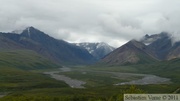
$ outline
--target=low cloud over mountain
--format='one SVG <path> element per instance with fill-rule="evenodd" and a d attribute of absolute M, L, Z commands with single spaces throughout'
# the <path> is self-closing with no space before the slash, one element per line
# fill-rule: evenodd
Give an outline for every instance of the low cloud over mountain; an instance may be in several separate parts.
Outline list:
<path fill-rule="evenodd" d="M 165 61 L 180 58 L 180 41 L 173 43 L 173 39 L 171 34 L 164 32 L 163 32 L 159 34 L 149 35 L 145 35 L 142 39 L 138 41 L 136 40 L 132 40 L 128 42 L 122 46 L 118 48 L 102 59 L 99 63 L 101 63 L 111 65 L 116 65 L 131 64 L 135 64 L 139 63 L 143 64 L 146 63 L 150 63 L 160 61 Z"/>

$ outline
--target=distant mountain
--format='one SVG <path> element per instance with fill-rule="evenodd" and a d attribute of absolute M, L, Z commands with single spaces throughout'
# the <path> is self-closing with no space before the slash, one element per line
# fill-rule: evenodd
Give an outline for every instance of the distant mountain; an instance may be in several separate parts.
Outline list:
<path fill-rule="evenodd" d="M 130 63 L 130 64 L 141 63 L 149 63 L 157 61 L 168 60 L 174 59 L 176 58 L 180 58 L 180 42 L 171 43 L 173 39 L 172 39 L 171 35 L 165 32 L 163 32 L 159 34 L 149 35 L 145 35 L 140 41 L 132 40 L 115 50 L 108 55 L 99 62 L 99 63 L 115 65 L 120 65 Z"/>
<path fill-rule="evenodd" d="M 180 41 L 174 42 L 172 37 L 169 33 L 163 32 L 158 34 L 150 35 L 146 35 L 139 40 L 140 41 L 135 40 L 132 40 L 120 47 L 114 50 L 114 48 L 105 43 L 80 43 L 72 44 L 65 41 L 56 39 L 33 27 L 28 27 L 28 28 L 7 33 L 0 32 L 0 52 L 13 51 L 13 52 L 18 51 L 16 52 L 23 51 L 32 51 L 56 63 L 63 64 L 91 64 L 95 62 L 99 59 L 101 59 L 99 63 L 107 64 L 114 65 L 112 64 L 119 65 L 125 64 L 146 63 L 151 63 L 157 61 L 170 60 L 178 58 L 180 58 Z"/>
<path fill-rule="evenodd" d="M 147 47 L 147 46 L 142 43 L 135 40 L 132 40 L 122 46 L 118 48 L 108 55 L 101 60 L 100 63 L 112 65 L 117 65 L 128 64 L 141 63 L 139 62 L 143 63 L 147 63 L 156 61 L 156 59 L 150 54 L 149 53 Z"/>
<path fill-rule="evenodd" d="M 64 64 L 86 64 L 93 63 L 95 60 L 92 55 L 88 53 L 88 51 L 77 46 L 71 44 L 62 40 L 58 40 L 52 37 L 37 29 L 33 27 L 28 27 L 19 34 L 13 33 L 0 33 L 0 35 L 3 39 L 4 37 L 7 39 L 11 41 L 13 42 L 11 43 L 17 44 L 18 47 L 22 47 L 29 50 L 32 50 L 53 61 L 57 63 Z"/>
<path fill-rule="evenodd" d="M 161 60 L 169 60 L 177 58 L 180 58 L 180 41 L 174 42 L 173 43 L 173 38 L 171 34 L 164 32 L 162 32 L 162 33 L 149 36 L 148 37 L 148 38 L 144 38 L 146 39 L 142 41 L 141 39 L 141 42 L 147 42 L 145 41 L 149 40 L 149 38 L 151 38 L 155 41 L 153 41 L 148 45 L 147 45 L 149 49 L 153 52 L 153 55 L 157 58 Z"/>
<path fill-rule="evenodd" d="M 166 32 L 161 32 L 160 34 L 156 34 L 150 35 L 146 34 L 145 36 L 140 39 L 140 41 L 144 43 L 145 45 L 149 45 L 154 42 L 161 39 L 168 39 L 172 37 L 170 37 L 171 35 Z"/>
<path fill-rule="evenodd" d="M 85 42 L 83 43 L 75 43 L 75 45 L 79 46 L 85 49 L 97 59 L 101 59 L 102 58 L 114 50 L 115 48 L 103 42 L 97 43 L 93 43 Z"/>
<path fill-rule="evenodd" d="M 146 41 L 150 39 L 154 41 L 152 41 L 147 45 L 148 47 L 151 51 L 155 57 L 161 60 L 166 60 L 167 55 L 170 51 L 173 46 L 172 45 L 171 37 L 170 37 L 171 35 L 165 32 L 161 32 L 163 33 L 153 35 L 146 37 L 143 41 L 141 39 L 141 42 L 145 43 L 143 42 L 148 42 Z"/>

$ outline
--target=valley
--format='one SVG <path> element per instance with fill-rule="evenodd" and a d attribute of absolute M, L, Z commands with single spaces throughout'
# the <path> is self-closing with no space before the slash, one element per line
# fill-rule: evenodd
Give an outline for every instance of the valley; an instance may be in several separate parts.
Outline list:
<path fill-rule="evenodd" d="M 129 73 L 114 72 L 102 71 L 91 70 L 90 68 L 87 68 L 83 70 L 82 68 L 80 69 L 76 68 L 75 70 L 73 67 L 71 68 L 64 67 L 66 68 L 61 68 L 59 69 L 63 71 L 60 71 L 44 72 L 44 74 L 48 74 L 49 75 L 53 78 L 57 80 L 65 81 L 66 83 L 70 85 L 70 87 L 75 88 L 82 88 L 81 86 L 76 86 L 78 85 L 84 85 L 88 87 L 87 85 L 90 85 L 90 87 L 95 87 L 99 84 L 96 85 L 96 83 L 108 84 L 106 82 L 113 81 L 107 85 L 109 85 L 113 86 L 114 85 L 140 85 L 157 84 L 170 84 L 171 82 L 169 78 L 165 78 L 154 75 L 147 74 Z M 70 77 L 76 80 L 69 79 L 69 77 Z M 77 81 L 80 80 L 84 80 L 86 82 L 81 81 Z M 70 84 L 66 81 L 71 81 Z M 102 77 L 103 75 L 104 79 L 103 81 Z M 72 83 L 74 83 L 75 86 L 74 87 Z M 116 83 L 119 81 L 121 83 Z M 129 81 L 127 82 L 122 82 L 124 81 Z M 105 76 L 108 75 L 107 77 Z M 66 77 L 67 75 L 68 77 Z M 75 79 L 79 79 L 77 80 Z M 95 76 L 92 76 L 93 75 Z M 99 82 L 100 81 L 102 82 Z"/>
<path fill-rule="evenodd" d="M 146 35 L 142 40 L 131 40 L 117 49 L 115 49 L 107 44 L 102 42 L 98 43 L 69 43 L 65 41 L 56 39 L 33 27 L 28 27 L 19 34 L 13 33 L 0 33 L 0 101 L 22 101 L 113 101 L 122 100 L 124 93 L 150 93 L 154 94 L 161 93 L 179 93 L 180 77 L 180 71 L 179 47 L 179 41 L 173 47 L 167 33 L 162 33 L 150 36 Z"/>
<path fill-rule="evenodd" d="M 142 92 L 151 93 L 170 93 L 174 92 L 179 93 L 178 87 L 180 86 L 178 81 L 174 82 L 169 79 L 175 79 L 161 75 L 162 76 L 155 76 L 155 74 L 147 73 L 141 73 L 136 70 L 141 68 L 137 64 L 137 68 L 134 64 L 133 66 L 121 66 L 105 67 L 97 66 L 99 67 L 93 66 L 68 66 L 54 69 L 34 70 L 27 72 L 29 76 L 25 76 L 24 78 L 22 74 L 17 78 L 23 77 L 18 83 L 17 79 L 16 82 L 12 82 L 11 85 L 17 84 L 20 86 L 16 86 L 8 88 L 6 85 L 5 89 L 1 86 L 1 91 L 6 92 L 11 92 L 1 98 L 0 97 L 0 101 L 6 101 L 9 99 L 17 99 L 17 101 L 21 99 L 38 99 L 41 101 L 48 99 L 48 101 L 55 99 L 66 99 L 65 101 L 69 101 L 67 99 L 71 99 L 71 101 L 74 99 L 83 99 L 87 101 L 92 98 L 93 100 L 97 99 L 101 99 L 101 101 L 108 101 L 112 96 L 116 95 L 120 95 L 126 92 L 128 93 L 130 89 L 133 89 L 134 93 Z M 14 76 L 10 77 L 13 81 Z M 152 77 L 154 79 L 146 79 Z M 22 81 L 26 81 L 26 83 L 22 83 Z M 136 88 L 131 88 L 133 86 Z M 70 82 L 66 81 L 70 80 Z M 146 84 L 143 82 L 147 82 Z M 16 72 L 18 71 L 13 71 Z"/>
<path fill-rule="evenodd" d="M 124 94 L 150 94 L 147 98 L 156 99 L 156 97 L 150 95 L 157 94 L 180 94 L 180 19 L 180 0 L 0 0 L 0 88 L 0 101 L 124 101 Z M 127 96 L 128 101 L 134 96 Z M 172 99 L 176 97 L 171 96 Z"/>

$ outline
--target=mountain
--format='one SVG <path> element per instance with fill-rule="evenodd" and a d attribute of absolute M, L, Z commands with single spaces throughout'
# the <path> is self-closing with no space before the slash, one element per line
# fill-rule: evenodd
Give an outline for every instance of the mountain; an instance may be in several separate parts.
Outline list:
<path fill-rule="evenodd" d="M 156 61 L 155 57 L 152 56 L 148 50 L 147 46 L 142 43 L 135 40 L 132 40 L 122 46 L 118 48 L 105 57 L 99 62 L 103 64 L 118 65 L 126 64 L 143 63 L 147 63 Z"/>
<path fill-rule="evenodd" d="M 132 40 L 115 50 L 101 60 L 99 63 L 105 64 L 116 65 L 128 64 L 145 63 L 151 63 L 157 61 L 171 60 L 173 59 L 180 58 L 180 43 L 179 41 L 174 43 L 172 43 L 173 37 L 172 39 L 171 35 L 165 32 L 162 32 L 162 33 L 151 35 L 146 35 L 138 41 L 134 40 Z"/>
<path fill-rule="evenodd" d="M 95 58 L 99 60 L 100 59 L 102 58 L 114 50 L 115 48 L 103 42 L 97 43 L 93 43 L 85 42 L 83 43 L 75 43 L 75 45 L 87 50 L 90 54 L 92 54 Z"/>
<path fill-rule="evenodd" d="M 180 42 L 175 42 L 177 43 L 174 43 L 172 47 L 168 53 L 168 55 L 166 57 L 167 60 L 176 59 L 176 58 L 180 58 Z"/>
<path fill-rule="evenodd" d="M 62 40 L 59 40 L 52 37 L 37 29 L 33 27 L 28 27 L 19 34 L 13 33 L 0 33 L 0 35 L 11 41 L 16 44 L 18 45 L 16 46 L 22 47 L 25 49 L 31 50 L 36 52 L 41 55 L 57 63 L 62 64 L 89 64 L 94 62 L 94 59 L 92 55 L 88 53 L 88 51 L 77 46 L 71 44 Z"/>
<path fill-rule="evenodd" d="M 143 42 L 147 42 L 147 40 L 151 39 L 152 41 L 147 45 L 148 47 L 156 58 L 161 60 L 165 60 L 167 59 L 167 55 L 170 51 L 173 46 L 172 47 L 172 42 L 171 35 L 165 32 L 161 32 L 163 33 L 152 35 L 147 37 L 143 40 L 140 41 Z"/>
<path fill-rule="evenodd" d="M 173 38 L 171 34 L 165 32 L 161 32 L 160 34 L 151 35 L 147 37 L 147 35 L 140 41 L 144 43 L 145 42 L 146 42 L 151 39 L 152 40 L 150 44 L 147 45 L 147 46 L 153 53 L 153 54 L 157 59 L 162 60 L 169 60 L 177 58 L 180 58 L 180 43 L 179 41 L 173 42 Z"/>
<path fill-rule="evenodd" d="M 5 50 L 6 50 L 10 49 L 8 50 L 13 49 L 22 48 L 22 46 L 20 46 L 20 45 L 16 43 L 11 40 L 10 40 L 7 38 L 1 35 L 0 36 L 0 51 Z"/>
<path fill-rule="evenodd" d="M 140 41 L 144 43 L 145 45 L 149 45 L 154 42 L 160 39 L 167 38 L 169 38 L 170 35 L 169 34 L 165 32 L 161 32 L 160 34 L 156 34 L 150 35 L 146 34 L 145 36 L 140 39 Z"/>

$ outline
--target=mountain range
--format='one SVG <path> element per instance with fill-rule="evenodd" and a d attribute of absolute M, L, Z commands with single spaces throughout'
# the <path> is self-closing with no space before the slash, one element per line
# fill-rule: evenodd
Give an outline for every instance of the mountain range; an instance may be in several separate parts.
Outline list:
<path fill-rule="evenodd" d="M 177 59 L 175 58 L 180 58 L 180 42 L 178 41 L 174 43 L 173 44 L 173 39 L 170 34 L 169 34 L 165 32 L 160 32 L 162 33 L 151 35 L 146 35 L 142 38 L 139 40 L 132 40 L 123 45 L 112 52 L 101 60 L 98 62 L 102 64 L 115 65 L 131 64 L 142 63 L 149 63 L 161 61 L 168 60 Z"/>
<path fill-rule="evenodd" d="M 95 60 L 93 56 L 86 50 L 71 44 L 62 40 L 59 40 L 52 37 L 37 29 L 33 27 L 28 27 L 19 34 L 15 33 L 0 33 L 0 50 L 23 50 L 30 50 L 34 51 L 39 54 L 46 58 L 47 58 L 52 61 L 59 64 L 89 64 L 95 62 Z"/>
<path fill-rule="evenodd" d="M 151 63 L 160 61 L 176 59 L 176 58 L 180 58 L 180 41 L 174 42 L 173 41 L 173 37 L 169 34 L 165 32 L 162 32 L 158 34 L 148 35 L 146 35 L 139 40 L 131 40 L 125 44 L 120 47 L 116 49 L 107 44 L 103 42 L 97 43 L 87 43 L 89 42 L 81 43 L 69 43 L 63 40 L 56 39 L 41 31 L 33 27 L 29 27 L 25 29 L 20 31 L 15 31 L 7 33 L 0 32 L 0 52 L 6 52 L 8 51 L 16 53 L 17 52 L 20 56 L 19 52 L 23 51 L 31 51 L 31 53 L 35 53 L 42 57 L 50 60 L 51 62 L 59 64 L 72 64 L 70 65 L 76 64 L 80 65 L 81 64 L 92 64 L 98 61 L 98 63 L 102 64 L 115 65 L 131 64 L 142 63 Z"/>
<path fill-rule="evenodd" d="M 63 64 L 71 64 L 69 65 L 75 64 L 79 64 L 77 65 L 84 64 L 90 64 L 94 63 L 115 49 L 105 43 L 79 43 L 77 44 L 69 43 L 63 40 L 56 39 L 41 31 L 33 27 L 28 27 L 22 30 L 18 30 L 7 33 L 0 32 L 0 51 L 13 51 L 13 52 L 21 50 L 26 51 L 30 50 L 35 52 L 40 55 L 54 62 L 54 63 Z"/>

